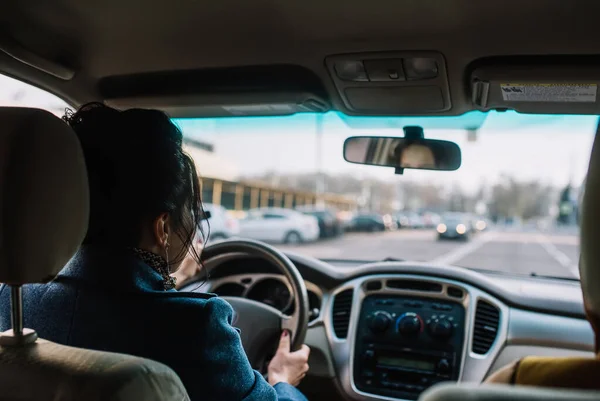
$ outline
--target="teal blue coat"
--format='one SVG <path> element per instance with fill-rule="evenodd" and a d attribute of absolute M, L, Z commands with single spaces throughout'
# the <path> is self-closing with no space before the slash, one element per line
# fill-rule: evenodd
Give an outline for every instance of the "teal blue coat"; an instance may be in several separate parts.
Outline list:
<path fill-rule="evenodd" d="M 162 277 L 128 250 L 88 246 L 83 246 L 52 283 L 41 285 L 25 285 L 23 292 L 25 326 L 36 330 L 41 337 L 54 342 L 77 347 L 135 355 L 161 362 L 170 367 L 179 375 L 192 400 L 226 400 L 267 401 L 272 400 L 305 401 L 305 397 L 294 387 L 286 383 L 279 383 L 273 387 L 257 372 L 252 369 L 242 347 L 239 334 L 231 325 L 233 310 L 227 302 L 213 295 L 163 290 Z M 0 332 L 10 328 L 9 289 L 3 285 L 0 289 Z"/>

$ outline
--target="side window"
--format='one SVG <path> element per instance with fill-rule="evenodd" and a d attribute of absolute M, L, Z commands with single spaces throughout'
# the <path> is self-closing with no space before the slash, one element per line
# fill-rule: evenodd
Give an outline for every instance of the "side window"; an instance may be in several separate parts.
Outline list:
<path fill-rule="evenodd" d="M 270 213 L 265 213 L 263 216 L 264 219 L 283 219 L 286 218 L 282 215 Z"/>
<path fill-rule="evenodd" d="M 5 107 L 30 107 L 44 109 L 60 117 L 64 115 L 66 109 L 70 107 L 66 102 L 54 95 L 34 86 L 0 74 L 0 106 Z"/>

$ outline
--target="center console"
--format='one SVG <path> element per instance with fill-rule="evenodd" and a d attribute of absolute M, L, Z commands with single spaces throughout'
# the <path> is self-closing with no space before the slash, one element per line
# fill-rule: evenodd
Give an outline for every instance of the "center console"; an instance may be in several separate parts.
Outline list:
<path fill-rule="evenodd" d="M 404 399 L 417 399 L 420 393 L 432 385 L 442 381 L 454 381 L 458 380 L 464 341 L 465 310 L 462 304 L 445 300 L 407 296 L 387 295 L 365 296 L 362 305 L 356 335 L 353 376 L 356 388 L 362 392 Z"/>

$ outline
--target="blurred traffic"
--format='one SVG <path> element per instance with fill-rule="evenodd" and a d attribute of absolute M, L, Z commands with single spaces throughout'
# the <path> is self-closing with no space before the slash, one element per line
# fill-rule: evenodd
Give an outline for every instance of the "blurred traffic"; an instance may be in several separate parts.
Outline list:
<path fill-rule="evenodd" d="M 209 241 L 221 240 L 236 237 L 242 237 L 280 244 L 298 244 L 315 242 L 340 237 L 349 232 L 360 232 L 371 233 L 404 230 L 436 231 L 439 239 L 449 239 L 468 240 L 475 234 L 489 229 L 491 224 L 486 217 L 465 213 L 446 213 L 442 215 L 428 211 L 387 214 L 368 212 L 358 212 L 340 211 L 333 208 L 322 208 L 312 205 L 299 206 L 295 209 L 272 207 L 255 208 L 245 211 L 233 211 L 217 205 L 206 203 L 203 208 L 209 217 L 202 222 L 203 233 L 210 232 Z"/>

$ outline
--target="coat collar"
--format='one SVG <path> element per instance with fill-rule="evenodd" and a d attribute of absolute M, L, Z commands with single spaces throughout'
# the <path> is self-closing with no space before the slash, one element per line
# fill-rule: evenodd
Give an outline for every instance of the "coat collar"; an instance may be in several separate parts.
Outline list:
<path fill-rule="evenodd" d="M 94 286 L 129 292 L 165 292 L 161 275 L 135 255 L 133 251 L 127 248 L 113 247 L 101 245 L 83 245 L 57 276 L 57 282 L 62 278 L 73 279 Z"/>

